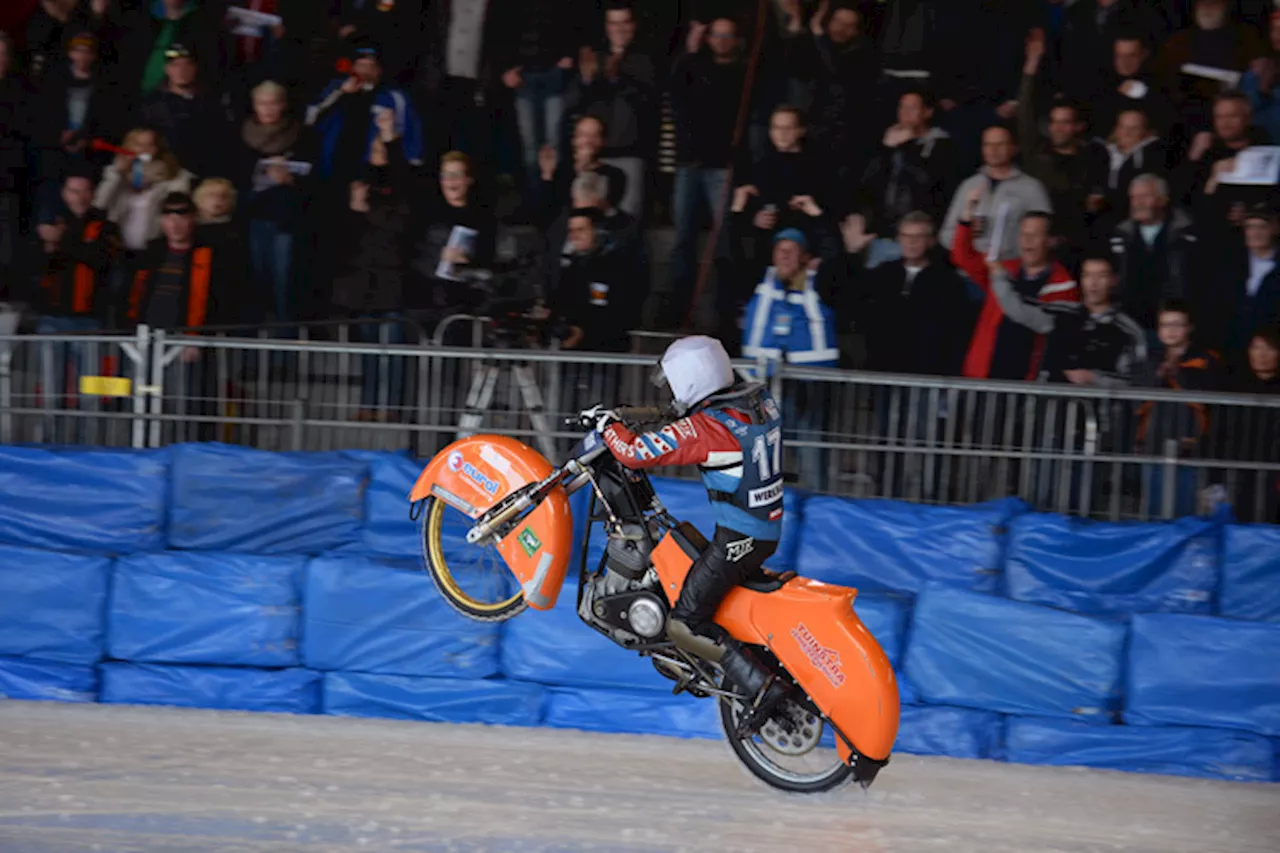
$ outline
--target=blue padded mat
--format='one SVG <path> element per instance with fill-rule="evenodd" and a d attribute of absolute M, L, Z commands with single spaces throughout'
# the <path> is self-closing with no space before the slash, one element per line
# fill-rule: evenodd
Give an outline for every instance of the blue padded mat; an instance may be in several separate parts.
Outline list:
<path fill-rule="evenodd" d="M 194 663 L 270 667 L 296 666 L 300 661 L 298 649 L 300 596 L 305 558 L 224 553 L 168 552 L 127 557 L 118 562 L 111 598 L 109 653 L 114 658 L 138 662 Z"/>
<path fill-rule="evenodd" d="M 275 453 L 211 443 L 179 445 L 173 449 L 169 544 L 176 549 L 277 554 L 283 553 L 318 554 L 358 542 L 364 519 L 364 490 L 368 475 L 368 464 L 343 453 Z"/>
<path fill-rule="evenodd" d="M 1126 629 L 1121 623 L 993 597 L 932 583 L 917 600 L 904 670 L 916 692 L 927 703 L 972 707 L 1012 714 L 1106 718 L 1119 710 L 1121 677 Z"/>
<path fill-rule="evenodd" d="M 37 548 L 89 551 L 114 554 L 161 550 L 165 545 L 170 450 L 138 451 L 72 448 L 53 450 L 43 448 L 0 446 L 0 542 Z"/>
<path fill-rule="evenodd" d="M 999 587 L 1006 524 L 1027 508 L 1021 501 L 1009 499 L 968 507 L 933 507 L 886 500 L 859 500 L 815 495 L 805 501 L 795 567 L 802 576 L 865 590 L 916 594 L 931 580 L 970 590 L 995 593 Z"/>
<path fill-rule="evenodd" d="M 409 562 L 385 562 L 357 556 L 333 555 L 312 560 L 308 567 L 304 599 L 302 655 L 308 668 L 388 674 L 479 679 L 498 674 L 500 625 L 469 620 L 450 608 L 425 572 Z M 536 618 L 536 614 L 522 614 L 521 618 Z"/>
<path fill-rule="evenodd" d="M 244 668 L 188 666 L 170 666 L 151 664 L 108 663 L 101 666 L 101 701 L 105 703 L 182 706 L 199 708 L 307 714 L 317 712 L 319 705 L 319 674 L 300 668 L 269 670 Z"/>
<path fill-rule="evenodd" d="M 1204 728 L 1177 727 L 1097 726 L 1066 720 L 1035 718 L 1014 718 L 1009 720 L 1006 735 L 1008 760 L 1019 763 L 1064 766 L 1085 766 L 1135 772 L 1253 781 L 1269 781 L 1272 769 L 1272 748 L 1266 738 L 1247 733 Z"/>
<path fill-rule="evenodd" d="M 552 727 L 614 733 L 648 734 L 694 738 L 722 738 L 722 732 L 717 701 L 709 699 L 697 699 L 686 694 L 674 695 L 661 695 L 646 691 L 557 688 L 549 691 L 545 724 Z"/>
<path fill-rule="evenodd" d="M 899 733 L 894 748 L 895 752 L 924 755 L 936 755 L 972 759 L 999 759 L 1003 753 L 1002 745 L 1004 724 L 1002 716 L 997 713 L 966 708 L 916 705 L 902 707 Z"/>
<path fill-rule="evenodd" d="M 97 697 L 97 673 L 95 667 L 29 659 L 0 657 L 0 699 L 39 700 L 70 702 L 95 702 Z"/>
<path fill-rule="evenodd" d="M 1013 519 L 1005 570 L 1007 596 L 1016 600 L 1096 615 L 1119 615 L 1142 612 L 1211 613 L 1219 581 L 1221 525 L 1208 519 L 1187 518 L 1168 523 L 1105 523 L 1053 515 L 1029 514 Z"/>
<path fill-rule="evenodd" d="M 1280 624 L 1205 617 L 1155 614 L 1134 616 L 1128 658 L 1125 721 L 1136 725 L 1186 725 L 1249 730 L 1268 736 L 1280 736 Z"/>
<path fill-rule="evenodd" d="M 105 614 L 111 562 L 107 557 L 0 545 L 0 655 L 31 657 L 56 662 L 90 664 L 101 658 L 105 639 Z"/>
<path fill-rule="evenodd" d="M 465 680 L 331 672 L 324 675 L 324 713 L 341 716 L 374 717 L 441 722 L 535 726 L 541 722 L 545 690 L 537 685 L 501 680 Z"/>
<path fill-rule="evenodd" d="M 1280 622 L 1280 525 L 1228 525 L 1225 530 L 1219 612 L 1222 616 L 1245 620 Z"/>

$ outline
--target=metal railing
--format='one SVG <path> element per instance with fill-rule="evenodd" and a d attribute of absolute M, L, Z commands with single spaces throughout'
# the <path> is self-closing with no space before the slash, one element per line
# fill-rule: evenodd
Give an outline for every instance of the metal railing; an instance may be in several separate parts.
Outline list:
<path fill-rule="evenodd" d="M 563 418 L 598 402 L 649 405 L 664 402 L 649 380 L 657 356 L 510 348 L 482 349 L 432 345 L 391 323 L 332 325 L 319 341 L 304 330 L 295 337 L 184 336 L 142 328 L 134 336 L 0 336 L 0 442 L 81 443 L 149 448 L 184 441 L 215 440 L 274 450 L 405 449 L 426 458 L 457 437 L 484 430 L 517 436 L 557 460 L 581 435 L 562 426 Z M 1169 518 L 1196 512 L 1208 488 L 1218 486 L 1245 520 L 1276 521 L 1276 482 L 1280 474 L 1280 398 L 1133 389 L 1103 391 L 1085 387 L 789 368 L 768 377 L 784 409 L 785 466 L 796 486 L 831 493 L 941 504 L 964 504 L 1014 495 L 1043 510 L 1101 518 Z M 84 376 L 115 376 L 116 382 L 80 381 Z M 104 389 L 124 396 L 95 396 Z"/>

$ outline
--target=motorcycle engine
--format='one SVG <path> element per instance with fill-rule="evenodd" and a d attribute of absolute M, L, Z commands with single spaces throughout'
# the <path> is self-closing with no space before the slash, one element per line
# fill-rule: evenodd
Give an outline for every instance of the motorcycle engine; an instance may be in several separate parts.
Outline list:
<path fill-rule="evenodd" d="M 668 607 L 666 601 L 653 589 L 655 580 L 643 573 L 640 580 L 632 580 L 607 568 L 602 574 L 591 579 L 584 588 L 578 614 L 586 621 L 603 630 L 622 646 L 629 647 L 653 641 L 665 634 Z"/>
<path fill-rule="evenodd" d="M 649 535 L 644 525 L 630 523 L 623 524 L 609 535 L 607 547 L 607 565 L 610 570 L 631 581 L 638 581 L 643 577 L 649 566 L 651 548 Z"/>

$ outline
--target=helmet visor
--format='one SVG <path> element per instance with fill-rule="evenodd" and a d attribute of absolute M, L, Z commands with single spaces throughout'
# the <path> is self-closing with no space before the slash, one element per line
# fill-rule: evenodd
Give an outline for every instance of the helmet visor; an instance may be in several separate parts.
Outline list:
<path fill-rule="evenodd" d="M 655 388 L 662 389 L 669 389 L 669 381 L 667 376 L 660 361 L 655 365 L 650 374 L 650 382 Z"/>

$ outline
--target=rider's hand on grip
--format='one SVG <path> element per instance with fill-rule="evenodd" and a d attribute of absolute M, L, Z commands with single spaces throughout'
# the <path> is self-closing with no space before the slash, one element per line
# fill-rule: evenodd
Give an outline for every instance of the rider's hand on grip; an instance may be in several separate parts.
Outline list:
<path fill-rule="evenodd" d="M 579 424 L 585 428 L 591 428 L 602 432 L 612 423 L 621 420 L 616 412 L 598 404 L 589 409 L 582 411 L 579 415 Z"/>

